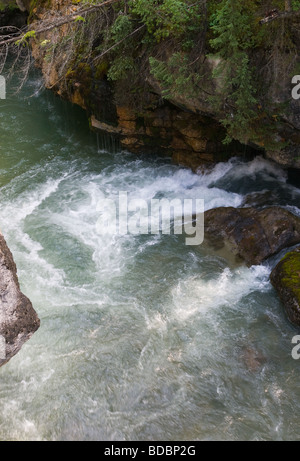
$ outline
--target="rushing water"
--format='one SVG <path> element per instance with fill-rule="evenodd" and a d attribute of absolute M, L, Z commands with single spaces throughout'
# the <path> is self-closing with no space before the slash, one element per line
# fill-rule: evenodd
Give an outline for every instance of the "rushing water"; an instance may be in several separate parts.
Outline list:
<path fill-rule="evenodd" d="M 292 338 L 298 332 L 287 321 L 281 305 L 269 281 L 269 273 L 277 258 L 263 265 L 249 268 L 238 266 L 220 254 L 213 254 L 205 244 L 197 247 L 186 246 L 182 235 L 100 236 L 95 229 L 98 217 L 97 205 L 102 196 L 115 197 L 118 191 L 127 191 L 132 198 L 204 198 L 206 209 L 221 206 L 240 206 L 248 193 L 254 201 L 262 195 L 270 202 L 280 204 L 299 214 L 300 191 L 288 183 L 285 173 L 278 167 L 260 158 L 247 163 L 237 159 L 217 166 L 207 175 L 196 175 L 164 158 L 137 157 L 125 152 L 112 152 L 99 148 L 96 135 L 90 132 L 85 114 L 79 109 L 59 99 L 48 91 L 28 99 L 11 97 L 1 102 L 0 189 L 0 226 L 16 260 L 21 288 L 31 300 L 41 320 L 41 328 L 14 358 L 0 370 L 0 440 L 257 440 L 287 440 L 300 438 L 299 414 L 300 410 L 299 363 L 291 358 Z M 33 80 L 26 91 L 29 95 L 36 84 Z M 259 356 L 259 363 L 252 360 Z"/>

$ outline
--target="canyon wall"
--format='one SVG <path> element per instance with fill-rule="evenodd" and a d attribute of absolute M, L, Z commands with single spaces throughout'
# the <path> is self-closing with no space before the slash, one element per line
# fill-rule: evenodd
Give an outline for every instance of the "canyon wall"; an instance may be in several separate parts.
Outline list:
<path fill-rule="evenodd" d="M 110 64 L 106 59 L 98 61 L 92 56 L 83 58 L 81 62 L 70 59 L 68 49 L 51 54 L 46 44 L 55 48 L 60 43 L 69 39 L 70 30 L 67 24 L 38 35 L 37 39 L 30 41 L 36 65 L 42 70 L 46 86 L 66 98 L 86 109 L 92 128 L 116 136 L 124 149 L 134 152 L 160 152 L 172 157 L 175 162 L 189 166 L 194 170 L 218 161 L 225 161 L 231 156 L 252 156 L 258 154 L 263 155 L 285 167 L 295 169 L 300 168 L 300 112 L 299 101 L 292 98 L 292 76 L 281 68 L 276 71 L 278 75 L 270 83 L 265 96 L 276 109 L 273 114 L 266 114 L 258 105 L 257 110 L 258 130 L 264 130 L 260 142 L 249 133 L 245 133 L 244 140 L 236 139 L 226 145 L 222 142 L 226 136 L 226 129 L 222 123 L 223 112 L 216 112 L 207 95 L 217 95 L 219 82 L 213 76 L 217 58 L 199 55 L 198 59 L 203 61 L 201 87 L 195 96 L 189 99 L 182 93 L 175 93 L 166 98 L 162 84 L 148 72 L 144 90 L 133 95 L 128 82 L 111 82 L 107 77 L 107 70 Z M 37 29 L 43 24 L 65 15 L 75 14 L 81 8 L 70 1 L 65 2 L 50 0 L 49 2 L 35 1 L 28 6 L 30 14 L 31 27 Z M 263 69 L 268 59 L 268 50 L 259 49 L 253 58 Z M 168 62 L 168 51 L 164 50 L 162 57 Z"/>

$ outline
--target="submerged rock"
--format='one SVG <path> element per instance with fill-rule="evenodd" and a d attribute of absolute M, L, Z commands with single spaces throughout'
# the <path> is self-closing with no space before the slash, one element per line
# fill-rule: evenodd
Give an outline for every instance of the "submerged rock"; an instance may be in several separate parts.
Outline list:
<path fill-rule="evenodd" d="M 267 361 L 266 357 L 262 354 L 262 352 L 258 350 L 254 347 L 249 345 L 243 349 L 242 358 L 245 365 L 249 372 L 256 372 L 260 370 L 266 362 Z"/>
<path fill-rule="evenodd" d="M 21 292 L 17 276 L 17 269 L 11 253 L 2 234 L 0 234 L 0 341 L 0 366 L 4 365 L 20 350 L 23 345 L 33 334 L 39 327 L 40 321 L 29 299 Z"/>
<path fill-rule="evenodd" d="M 277 265 L 272 272 L 270 278 L 272 284 L 276 290 L 285 308 L 289 320 L 295 325 L 300 326 L 300 247 L 286 254 Z"/>
<path fill-rule="evenodd" d="M 210 210 L 205 213 L 205 237 L 206 241 L 217 249 L 227 246 L 236 256 L 237 259 L 245 262 L 248 266 L 260 264 L 269 257 L 284 249 L 300 243 L 300 218 L 294 215 L 286 209 L 278 207 L 270 207 L 259 210 L 252 208 L 243 208 L 223 207 Z"/>

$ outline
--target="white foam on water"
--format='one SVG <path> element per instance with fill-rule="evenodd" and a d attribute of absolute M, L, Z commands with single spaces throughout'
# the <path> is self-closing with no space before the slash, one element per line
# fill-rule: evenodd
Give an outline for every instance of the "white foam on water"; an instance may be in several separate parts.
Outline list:
<path fill-rule="evenodd" d="M 278 182 L 286 183 L 287 179 L 287 172 L 279 166 L 273 162 L 262 157 L 258 156 L 249 162 L 243 162 L 238 159 L 233 159 L 229 161 L 224 170 L 224 173 L 215 176 L 215 172 L 213 171 L 212 175 L 208 175 L 208 178 L 215 182 L 223 176 L 234 179 L 239 180 L 244 177 L 248 177 L 254 180 L 256 180 L 259 174 L 265 181 L 273 180 Z M 222 167 L 223 166 L 219 165 L 217 171 L 221 173 L 222 171 Z"/>
<path fill-rule="evenodd" d="M 38 216 L 37 225 L 47 221 L 47 214 L 45 211 L 39 212 L 39 208 L 50 196 L 56 192 L 65 175 L 56 180 L 49 179 L 43 184 L 31 188 L 30 192 L 24 191 L 11 201 L 5 200 L 0 212 L 0 220 L 4 235 L 13 251 L 14 258 L 18 261 L 18 275 L 22 284 L 24 274 L 26 274 L 27 286 L 26 292 L 33 290 L 37 292 L 44 289 L 47 292 L 51 287 L 55 289 L 64 285 L 65 275 L 63 270 L 57 268 L 41 255 L 43 248 L 40 242 L 30 236 L 24 229 L 25 222 L 27 217 L 31 217 L 35 214 Z M 28 267 L 34 268 L 28 275 Z M 14 189 L 14 182 L 10 185 Z M 32 299 L 35 300 L 34 294 Z M 41 293 L 37 296 L 40 297 Z"/>
<path fill-rule="evenodd" d="M 216 315 L 216 310 L 229 308 L 231 309 L 238 305 L 241 299 L 250 293 L 257 290 L 262 291 L 270 288 L 269 279 L 270 270 L 264 266 L 253 266 L 250 268 L 243 267 L 233 270 L 226 267 L 218 277 L 207 281 L 198 276 L 191 277 L 185 280 L 180 280 L 177 286 L 172 288 L 172 297 L 174 305 L 174 314 L 177 319 L 181 321 L 186 321 L 192 317 L 207 316 L 212 316 Z"/>
<path fill-rule="evenodd" d="M 167 330 L 167 325 L 168 321 L 167 317 L 158 312 L 159 313 L 155 313 L 151 318 L 148 314 L 144 315 L 146 316 L 146 320 L 147 328 L 150 330 L 159 330 L 163 332 Z"/>
<path fill-rule="evenodd" d="M 0 439 L 10 441 L 28 441 L 41 440 L 40 434 L 38 429 L 35 423 L 26 417 L 26 413 L 20 408 L 20 402 L 14 399 L 3 401 L 1 410 L 4 418 L 6 422 L 6 427 L 2 427 L 2 433 L 6 434 L 5 439 Z"/>
<path fill-rule="evenodd" d="M 239 194 L 221 191 L 217 188 L 208 188 L 209 184 L 222 176 L 220 168 L 215 167 L 212 173 L 205 175 L 201 175 L 195 174 L 188 170 L 184 169 L 176 171 L 172 176 L 167 176 L 160 177 L 148 184 L 149 180 L 145 175 L 145 184 L 142 184 L 138 191 L 134 191 L 129 197 L 135 197 L 150 201 L 151 199 L 165 197 L 171 200 L 175 198 L 186 199 L 203 199 L 206 210 L 216 207 L 225 206 L 238 206 L 242 203 L 242 198 Z"/>
<path fill-rule="evenodd" d="M 56 180 L 49 179 L 44 184 L 40 184 L 35 187 L 30 187 L 29 191 L 26 190 L 17 195 L 17 197 L 11 201 L 3 200 L 4 203 L 1 206 L 0 214 L 1 218 L 5 223 L 7 230 L 11 229 L 18 230 L 25 218 L 30 215 L 49 197 L 57 190 L 59 185 L 66 175 L 65 173 L 62 177 Z M 11 182 L 8 188 L 13 190 L 15 185 L 22 181 L 22 177 Z"/>

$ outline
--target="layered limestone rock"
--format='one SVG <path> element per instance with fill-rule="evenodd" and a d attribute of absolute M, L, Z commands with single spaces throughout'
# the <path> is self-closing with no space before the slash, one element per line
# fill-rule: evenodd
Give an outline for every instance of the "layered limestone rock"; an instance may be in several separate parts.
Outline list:
<path fill-rule="evenodd" d="M 29 340 L 33 334 L 40 327 L 40 321 L 29 299 L 21 292 L 17 276 L 17 269 L 11 253 L 2 234 L 0 234 L 0 366 L 4 365 L 16 354 L 17 354 L 25 342 Z"/>
<path fill-rule="evenodd" d="M 169 104 L 150 110 L 146 110 L 138 117 L 133 110 L 125 106 L 116 106 L 116 112 L 117 116 L 115 125 L 100 121 L 92 114 L 91 119 L 91 126 L 100 131 L 112 133 L 119 137 L 122 147 L 135 153 L 145 152 L 165 154 L 172 157 L 174 162 L 192 168 L 195 172 L 201 166 L 227 160 L 230 156 L 244 154 L 245 150 L 241 144 L 236 142 L 225 148 L 222 141 L 225 137 L 225 131 L 219 123 L 207 117 L 183 111 Z M 248 151 L 249 157 L 253 151 L 250 148 Z"/>

